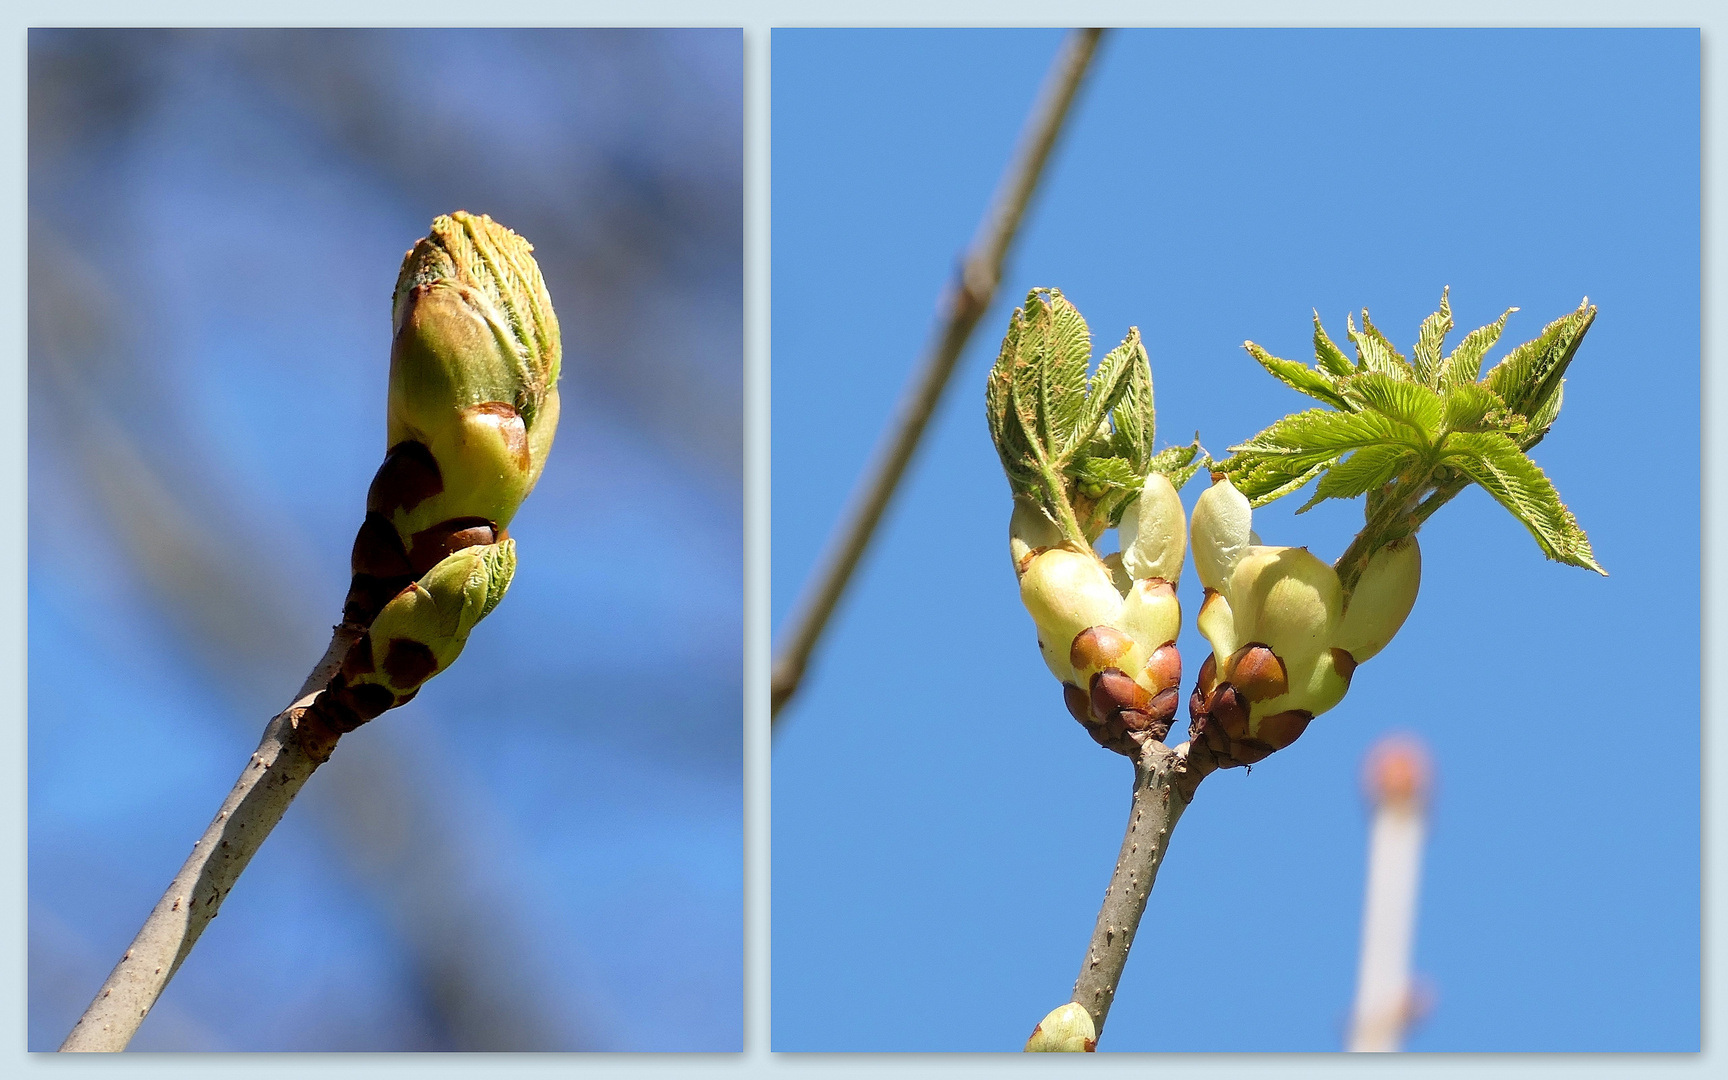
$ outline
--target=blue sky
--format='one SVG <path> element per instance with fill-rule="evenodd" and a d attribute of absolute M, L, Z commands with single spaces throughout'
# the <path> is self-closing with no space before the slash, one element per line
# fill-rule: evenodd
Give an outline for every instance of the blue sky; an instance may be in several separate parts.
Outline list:
<path fill-rule="evenodd" d="M 1161 446 L 1199 436 L 1217 454 L 1307 401 L 1263 373 L 1239 346 L 1248 338 L 1285 357 L 1308 358 L 1311 309 L 1340 333 L 1345 312 L 1364 307 L 1403 346 L 1448 285 L 1461 332 L 1517 306 L 1503 341 L 1523 342 L 1587 295 L 1601 312 L 1571 372 L 1561 421 L 1534 453 L 1589 533 L 1609 579 L 1544 561 L 1527 532 L 1477 489 L 1466 492 L 1425 527 L 1423 597 L 1396 642 L 1360 672 L 1346 701 L 1264 766 L 1210 778 L 1178 830 L 1109 1021 L 1105 1050 L 1327 1050 L 1339 1047 L 1352 992 L 1367 824 L 1358 778 L 1363 751 L 1386 731 L 1412 730 L 1432 746 L 1438 776 L 1415 959 L 1437 1002 L 1408 1045 L 1414 1050 L 1689 1050 L 1698 1048 L 1699 37 L 1696 31 L 1124 31 L 1108 40 L 974 343 L 776 741 L 774 760 L 774 1047 L 783 1050 L 1007 1050 L 1068 994 L 1117 847 L 1127 801 L 1128 765 L 1084 738 L 1039 660 L 1006 557 L 1007 490 L 982 420 L 982 380 L 1011 308 L 1031 286 L 1060 286 L 1090 321 L 1100 352 L 1137 324 L 1152 357 Z M 773 598 L 779 627 L 931 332 L 936 302 L 987 201 L 1061 35 L 1050 31 L 779 31 L 773 49 Z M 1360 506 L 1333 503 L 1295 519 L 1289 499 L 1255 515 L 1261 536 L 1335 557 L 1360 522 Z M 1189 678 L 1206 652 L 1191 625 L 1199 585 L 1182 581 Z"/>

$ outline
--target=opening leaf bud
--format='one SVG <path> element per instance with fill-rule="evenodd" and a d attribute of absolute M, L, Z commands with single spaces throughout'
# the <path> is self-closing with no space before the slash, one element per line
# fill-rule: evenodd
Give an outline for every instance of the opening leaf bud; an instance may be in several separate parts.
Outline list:
<path fill-rule="evenodd" d="M 1215 655 L 1227 657 L 1235 652 L 1239 644 L 1234 615 L 1229 602 L 1223 593 L 1207 589 L 1197 620 L 1199 630 L 1212 646 Z"/>
<path fill-rule="evenodd" d="M 1035 1028 L 1025 1047 L 1025 1052 L 1094 1052 L 1096 1047 L 1096 1028 L 1091 1016 L 1083 1006 L 1070 1002 L 1050 1012 Z"/>
<path fill-rule="evenodd" d="M 1391 640 L 1412 610 L 1420 584 L 1421 562 L 1419 547 L 1415 537 L 1411 536 L 1394 541 L 1375 552 L 1366 565 L 1344 611 L 1336 640 L 1337 646 L 1348 651 L 1358 663 L 1366 661 L 1383 649 Z"/>
<path fill-rule="evenodd" d="M 1124 510 L 1118 527 L 1124 568 L 1133 579 L 1159 578 L 1174 585 L 1178 582 L 1185 558 L 1187 531 L 1185 515 L 1176 489 L 1164 474 L 1153 472 L 1146 477 L 1138 499 Z"/>
<path fill-rule="evenodd" d="M 1226 479 L 1220 479 L 1201 495 L 1195 506 L 1192 523 L 1192 546 L 1197 573 L 1205 589 L 1223 591 L 1237 562 L 1252 543 L 1251 510 L 1249 500 Z"/>
<path fill-rule="evenodd" d="M 1341 587 L 1335 570 L 1302 547 L 1255 547 L 1247 550 L 1233 569 L 1227 590 L 1237 635 L 1243 640 L 1267 644 L 1287 665 L 1300 667 L 1334 642 L 1342 600 Z"/>
<path fill-rule="evenodd" d="M 474 517 L 505 527 L 539 477 L 557 424 L 561 343 L 558 325 L 530 244 L 488 217 L 459 212 L 435 219 L 431 232 L 405 256 L 393 302 L 394 326 L 388 412 L 388 442 L 393 454 L 407 443 L 423 448 L 432 468 L 413 491 L 374 491 L 374 496 L 412 552 L 414 534 L 448 519 Z"/>

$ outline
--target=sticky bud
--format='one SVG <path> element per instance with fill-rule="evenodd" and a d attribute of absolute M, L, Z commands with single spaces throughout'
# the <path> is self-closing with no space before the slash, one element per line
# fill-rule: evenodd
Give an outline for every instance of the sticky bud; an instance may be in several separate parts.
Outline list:
<path fill-rule="evenodd" d="M 391 481 L 372 508 L 387 515 L 413 554 L 411 536 L 453 518 L 480 518 L 502 529 L 540 476 L 555 430 L 560 406 L 556 384 L 561 363 L 561 334 L 529 243 L 488 217 L 459 212 L 435 219 L 431 232 L 404 257 L 393 302 L 394 327 L 388 407 L 388 442 L 394 457 L 403 446 L 414 445 L 432 465 L 430 471 L 418 464 L 411 490 L 395 490 L 407 481 Z M 435 486 L 418 479 L 422 472 L 435 479 Z"/>
<path fill-rule="evenodd" d="M 1174 585 L 1178 582 L 1185 558 L 1187 531 L 1185 516 L 1179 497 L 1171 481 L 1161 473 L 1151 473 L 1144 481 L 1139 498 L 1125 509 L 1120 520 L 1119 533 L 1123 566 L 1132 579 L 1159 578 Z"/>
<path fill-rule="evenodd" d="M 1262 701 L 1277 697 L 1289 691 L 1287 670 L 1282 660 L 1267 646 L 1260 644 L 1250 644 L 1244 646 L 1231 656 L 1226 666 L 1226 678 L 1252 701 Z"/>
<path fill-rule="evenodd" d="M 1053 548 L 1033 556 L 1020 580 L 1021 598 L 1037 626 L 1045 658 L 1053 673 L 1063 682 L 1073 681 L 1069 650 L 1076 636 L 1090 627 L 1115 625 L 1124 604 L 1101 561 L 1093 555 L 1064 548 Z"/>
<path fill-rule="evenodd" d="M 1181 608 L 1172 584 L 1160 578 L 1143 578 L 1134 582 L 1124 599 L 1119 620 L 1114 624 L 1131 637 L 1149 652 L 1178 637 L 1181 625 Z"/>
<path fill-rule="evenodd" d="M 1412 610 L 1420 584 L 1421 563 L 1419 547 L 1415 537 L 1411 536 L 1393 542 L 1377 551 L 1369 560 L 1344 611 L 1335 642 L 1338 647 L 1347 650 L 1359 663 L 1370 659 L 1388 644 Z"/>
<path fill-rule="evenodd" d="M 1025 1052 L 1096 1052 L 1096 1028 L 1091 1016 L 1082 1005 L 1070 1002 L 1050 1012 L 1035 1028 L 1025 1046 Z"/>
<path fill-rule="evenodd" d="M 1240 558 L 1231 574 L 1227 594 L 1234 617 L 1234 627 L 1241 640 L 1267 643 L 1288 665 L 1301 665 L 1331 645 L 1338 625 L 1342 594 L 1336 571 L 1302 547 L 1253 547 Z"/>
<path fill-rule="evenodd" d="M 494 608 L 507 590 L 515 569 L 515 544 L 507 539 L 501 543 L 472 547 L 452 554 L 386 604 L 372 624 L 366 636 L 370 671 L 343 672 L 349 687 L 371 684 L 383 686 L 398 696 L 411 693 L 433 675 L 449 666 L 460 654 L 473 627 Z"/>
<path fill-rule="evenodd" d="M 1237 562 L 1252 543 L 1250 501 L 1226 479 L 1220 479 L 1201 495 L 1195 506 L 1191 527 L 1193 558 L 1198 576 L 1206 589 L 1222 591 Z"/>

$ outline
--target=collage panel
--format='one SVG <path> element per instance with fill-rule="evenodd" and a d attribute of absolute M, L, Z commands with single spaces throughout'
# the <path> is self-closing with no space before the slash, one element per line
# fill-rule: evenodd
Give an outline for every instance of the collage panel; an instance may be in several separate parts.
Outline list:
<path fill-rule="evenodd" d="M 1700 38 L 1697 30 L 1119 30 L 1097 42 L 997 283 L 981 251 L 1077 39 L 1065 30 L 780 30 L 773 34 L 773 1048 L 777 1051 L 1293 1051 L 1694 1052 L 1700 1050 L 1699 591 Z M 990 296 L 895 495 L 805 665 L 789 660 L 855 510 L 964 291 Z"/>
<path fill-rule="evenodd" d="M 34 30 L 28 34 L 29 579 L 28 1050 L 275 1051 L 739 1051 L 743 1041 L 742 723 L 743 60 L 740 30 Z"/>

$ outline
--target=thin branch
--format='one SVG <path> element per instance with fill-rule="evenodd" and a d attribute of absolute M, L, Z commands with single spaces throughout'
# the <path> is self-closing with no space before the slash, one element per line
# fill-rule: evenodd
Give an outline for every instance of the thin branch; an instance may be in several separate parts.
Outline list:
<path fill-rule="evenodd" d="M 216 816 L 132 942 L 61 1047 L 61 1051 L 123 1051 L 255 853 L 319 763 L 301 744 L 293 725 L 337 671 L 360 631 L 339 625 L 326 652 L 304 682 L 294 704 L 269 721 L 259 745 Z"/>
<path fill-rule="evenodd" d="M 1124 839 L 1071 1000 L 1089 1011 L 1095 1027 L 1095 1037 L 1100 1037 L 1131 947 L 1174 828 L 1193 796 L 1186 758 L 1159 741 L 1147 741 L 1136 761 L 1131 811 Z"/>
<path fill-rule="evenodd" d="M 833 535 L 825 562 L 814 572 L 773 667 L 771 709 L 776 725 L 783 705 L 798 689 L 810 658 L 916 448 L 956 364 L 975 327 L 994 298 L 1005 259 L 1104 31 L 1097 29 L 1074 30 L 1057 57 L 1026 125 L 1018 152 L 1005 171 L 992 206 L 980 226 L 946 298 L 947 316 L 921 369 L 915 374 L 899 415 L 873 467 L 857 486 L 848 516 Z"/>

